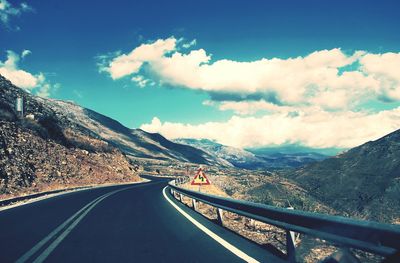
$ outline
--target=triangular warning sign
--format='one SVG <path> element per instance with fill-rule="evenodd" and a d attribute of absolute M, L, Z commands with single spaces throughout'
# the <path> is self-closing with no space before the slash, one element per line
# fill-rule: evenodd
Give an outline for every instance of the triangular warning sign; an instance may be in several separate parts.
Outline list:
<path fill-rule="evenodd" d="M 210 185 L 210 182 L 203 171 L 202 168 L 199 168 L 196 175 L 193 180 L 192 179 L 191 185 Z"/>

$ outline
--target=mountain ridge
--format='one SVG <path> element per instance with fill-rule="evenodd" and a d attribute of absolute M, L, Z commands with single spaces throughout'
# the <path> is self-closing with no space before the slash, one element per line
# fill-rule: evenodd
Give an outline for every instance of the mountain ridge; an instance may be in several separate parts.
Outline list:
<path fill-rule="evenodd" d="M 334 208 L 359 217 L 385 222 L 395 222 L 400 219 L 400 129 L 374 141 L 370 141 L 336 156 L 327 159 L 320 162 L 309 164 L 297 170 L 291 171 L 286 175 L 310 191 L 311 194 L 328 205 Z"/>
<path fill-rule="evenodd" d="M 129 129 L 116 120 L 102 114 L 75 104 L 71 102 L 66 102 L 61 100 L 49 99 L 35 97 L 35 99 L 45 104 L 56 113 L 58 118 L 65 118 L 76 127 L 85 132 L 93 135 L 104 140 L 118 148 L 126 154 L 133 157 L 161 160 L 175 160 L 185 162 L 190 162 L 204 164 L 211 164 L 222 165 L 212 156 L 200 150 L 184 145 L 180 145 L 169 141 L 161 135 L 148 133 L 140 129 Z"/>
<path fill-rule="evenodd" d="M 288 153 L 284 153 L 278 152 L 279 148 L 272 150 L 268 148 L 262 148 L 260 152 L 253 150 L 241 149 L 224 145 L 212 140 L 204 139 L 195 139 L 186 138 L 182 139 L 175 139 L 174 141 L 182 144 L 186 144 L 203 150 L 206 152 L 214 154 L 219 158 L 227 161 L 235 167 L 253 170 L 260 169 L 277 169 L 297 167 L 313 162 L 325 159 L 328 156 L 320 154 L 308 152 Z"/>

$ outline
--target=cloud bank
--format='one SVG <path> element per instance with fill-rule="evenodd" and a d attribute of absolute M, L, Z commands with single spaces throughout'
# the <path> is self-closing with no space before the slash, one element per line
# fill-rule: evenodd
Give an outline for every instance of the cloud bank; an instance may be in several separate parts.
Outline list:
<path fill-rule="evenodd" d="M 114 81 L 127 76 L 141 87 L 150 86 L 149 83 L 203 91 L 210 95 L 211 100 L 203 102 L 207 106 L 213 106 L 223 111 L 229 110 L 236 114 L 226 122 L 209 122 L 199 125 L 164 122 L 155 117 L 151 123 L 142 125 L 142 129 L 152 132 L 159 132 L 169 138 L 204 138 L 213 139 L 224 144 L 240 147 L 249 147 L 288 143 L 298 143 L 313 147 L 352 147 L 369 140 L 378 138 L 400 127 L 400 108 L 373 113 L 369 108 L 359 111 L 365 103 L 372 101 L 384 103 L 400 102 L 400 53 L 388 52 L 380 54 L 374 54 L 361 50 L 347 53 L 338 48 L 327 50 L 318 50 L 307 55 L 289 58 L 264 58 L 253 61 L 242 62 L 226 59 L 212 60 L 212 55 L 203 49 L 195 49 L 196 41 L 186 43 L 183 39 L 171 37 L 142 44 L 125 54 L 118 54 L 102 62 L 100 70 L 108 73 Z"/>
<path fill-rule="evenodd" d="M 318 105 L 326 109 L 342 109 L 354 106 L 361 101 L 373 98 L 384 100 L 400 100 L 400 75 L 396 70 L 400 65 L 400 53 L 370 54 L 364 51 L 356 51 L 351 54 L 346 54 L 339 48 L 328 50 L 316 51 L 303 57 L 282 59 L 278 58 L 264 58 L 256 61 L 242 62 L 224 59 L 212 61 L 211 56 L 203 49 L 195 49 L 184 52 L 184 46 L 190 48 L 197 42 L 181 44 L 182 40 L 172 37 L 167 39 L 160 39 L 151 43 L 143 44 L 133 49 L 130 53 L 118 55 L 103 65 L 102 70 L 108 72 L 113 79 L 129 76 L 136 82 L 150 79 L 159 83 L 191 89 L 202 90 L 211 94 L 216 93 L 228 95 L 234 94 L 239 98 L 247 99 L 249 95 L 256 94 L 268 100 L 274 99 L 274 103 L 289 105 Z M 346 69 L 356 64 L 358 65 L 354 70 Z"/>
<path fill-rule="evenodd" d="M 270 145 L 293 144 L 299 144 L 315 148 L 328 148 L 333 147 L 344 148 L 348 148 L 356 146 L 368 141 L 377 139 L 399 128 L 400 120 L 400 107 L 395 109 L 372 114 L 364 112 L 330 112 L 322 111 L 318 108 L 313 108 L 293 114 L 290 112 L 281 112 L 265 115 L 261 117 L 244 117 L 234 116 L 225 122 L 208 122 L 197 125 L 184 124 L 180 123 L 162 122 L 156 117 L 148 124 L 143 124 L 140 128 L 149 132 L 158 132 L 171 139 L 180 138 L 212 139 L 223 144 L 241 148 L 250 147 L 260 147 Z"/>
<path fill-rule="evenodd" d="M 7 53 L 7 58 L 4 62 L 0 61 L 0 74 L 11 81 L 15 85 L 27 91 L 35 94 L 42 97 L 49 97 L 55 90 L 59 88 L 59 84 L 52 85 L 45 77 L 44 73 L 33 74 L 19 68 L 19 64 L 21 60 L 32 52 L 29 50 L 24 50 L 20 56 L 16 53 L 10 50 Z"/>

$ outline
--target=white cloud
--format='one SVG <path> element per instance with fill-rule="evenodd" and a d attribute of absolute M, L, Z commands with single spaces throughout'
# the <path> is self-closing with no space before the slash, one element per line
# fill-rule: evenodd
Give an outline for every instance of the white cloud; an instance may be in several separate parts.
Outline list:
<path fill-rule="evenodd" d="M 32 52 L 29 50 L 23 50 L 23 52 L 21 54 L 21 58 L 27 57 L 26 56 L 31 54 Z"/>
<path fill-rule="evenodd" d="M 195 138 L 200 139 L 204 138 L 211 139 L 223 144 L 241 148 L 274 145 L 278 145 L 286 143 L 299 143 L 303 145 L 316 148 L 339 147 L 347 148 L 354 147 L 370 140 L 375 140 L 400 127 L 400 107 L 395 109 L 372 114 L 365 112 L 328 112 L 316 107 L 312 107 L 304 110 L 297 111 L 296 114 L 289 114 L 286 112 L 279 112 L 262 116 L 258 118 L 252 117 L 242 117 L 234 116 L 226 122 L 208 122 L 197 125 L 193 125 L 180 123 L 162 122 L 156 117 L 148 124 L 143 124 L 140 128 L 149 132 L 158 132 L 170 139 L 181 138 Z"/>
<path fill-rule="evenodd" d="M 29 92 L 31 92 L 39 96 L 46 97 L 50 96 L 52 92 L 53 92 L 59 88 L 59 84 L 52 85 L 45 77 L 43 73 L 33 74 L 19 68 L 20 57 L 21 59 L 31 53 L 29 50 L 24 50 L 20 56 L 16 53 L 10 50 L 7 53 L 7 58 L 4 62 L 0 61 L 0 74 L 11 81 L 15 85 Z"/>
<path fill-rule="evenodd" d="M 202 90 L 210 93 L 229 94 L 235 94 L 245 97 L 252 94 L 257 94 L 267 97 L 273 97 L 281 103 L 288 105 L 317 105 L 330 110 L 351 108 L 363 101 L 373 98 L 380 99 L 383 93 L 388 99 L 400 100 L 400 94 L 398 66 L 400 62 L 400 53 L 370 54 L 363 51 L 357 51 L 352 54 L 346 54 L 338 48 L 327 50 L 316 51 L 306 56 L 286 59 L 274 58 L 264 58 L 256 61 L 242 62 L 224 59 L 212 61 L 211 56 L 204 49 L 190 50 L 184 54 L 176 44 L 183 40 L 172 37 L 164 40 L 160 39 L 152 43 L 143 44 L 135 48 L 129 53 L 116 56 L 105 64 L 105 70 L 115 79 L 131 75 L 139 75 L 146 79 L 151 79 L 162 84 L 167 84 L 185 88 Z M 356 62 L 360 63 L 360 67 L 351 71 L 340 72 L 342 68 L 351 65 Z M 181 45 L 187 48 L 192 47 L 196 42 L 192 42 Z"/>
<path fill-rule="evenodd" d="M 176 45 L 177 40 L 174 38 L 170 38 L 165 40 L 158 40 L 153 43 L 149 44 L 143 44 L 132 51 L 128 54 L 123 54 L 113 59 L 105 70 L 108 71 L 113 79 L 121 78 L 121 77 L 133 74 L 138 72 L 144 62 L 148 62 L 157 60 L 162 57 L 167 53 L 174 50 Z"/>
<path fill-rule="evenodd" d="M 288 113 L 292 111 L 296 111 L 299 107 L 284 106 L 280 106 L 263 100 L 257 101 L 224 101 L 219 103 L 218 108 L 222 111 L 231 110 L 240 115 L 251 115 L 256 113 L 260 111 L 275 112 L 284 112 Z M 218 103 L 211 103 L 207 101 L 202 104 L 208 106 L 214 106 Z M 306 107 L 301 107 L 304 108 Z"/>
<path fill-rule="evenodd" d="M 189 48 L 196 45 L 197 43 L 196 39 L 193 39 L 192 41 L 188 43 L 185 43 L 181 46 L 184 48 Z"/>
<path fill-rule="evenodd" d="M 139 85 L 139 87 L 143 88 L 149 85 L 153 86 L 154 84 L 155 86 L 155 83 L 149 79 L 145 79 L 144 76 L 138 75 L 137 75 L 133 77 L 132 78 L 131 80 L 135 82 Z"/>
<path fill-rule="evenodd" d="M 360 59 L 360 63 L 363 73 L 370 76 L 379 82 L 380 86 L 379 90 L 383 96 L 389 99 L 396 100 L 400 100 L 400 53 L 396 53 L 388 52 L 390 53 L 378 54 L 367 54 Z"/>
<path fill-rule="evenodd" d="M 20 59 L 19 55 L 14 52 L 9 50 L 7 53 L 7 57 L 6 61 L 2 62 L 0 60 L 0 74 L 9 79 L 15 85 L 21 88 L 27 89 L 29 90 L 35 88 L 38 84 L 38 77 L 37 77 L 26 71 L 19 69 L 18 66 Z"/>
<path fill-rule="evenodd" d="M 22 3 L 18 6 L 14 6 L 11 4 L 6 0 L 0 0 L 0 20 L 3 24 L 4 25 L 8 27 L 10 26 L 9 22 L 11 17 L 20 16 L 22 13 L 27 12 L 33 11 L 32 7 L 31 7 L 26 3 Z"/>

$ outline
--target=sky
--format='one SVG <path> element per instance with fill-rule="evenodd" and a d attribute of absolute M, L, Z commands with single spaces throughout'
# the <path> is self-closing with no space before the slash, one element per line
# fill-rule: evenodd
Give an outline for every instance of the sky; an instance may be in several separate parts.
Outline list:
<path fill-rule="evenodd" d="M 18 86 L 36 95 L 57 99 L 69 100 L 113 118 L 130 128 L 140 128 L 150 132 L 158 132 L 170 139 L 181 138 L 209 139 L 227 145 L 243 148 L 266 147 L 285 145 L 299 145 L 316 149 L 339 148 L 350 148 L 381 137 L 400 128 L 400 2 L 395 0 L 371 1 L 301 1 L 297 0 L 229 1 L 59 1 L 33 0 L 28 2 L 7 0 L 0 0 L 0 73 Z"/>

